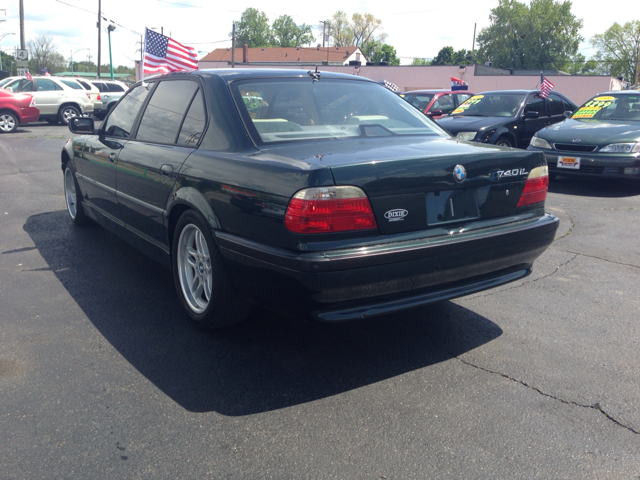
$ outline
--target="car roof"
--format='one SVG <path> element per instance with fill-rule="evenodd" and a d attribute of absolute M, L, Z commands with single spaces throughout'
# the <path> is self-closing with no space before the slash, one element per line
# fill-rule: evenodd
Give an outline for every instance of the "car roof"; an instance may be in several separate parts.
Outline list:
<path fill-rule="evenodd" d="M 154 80 L 160 78 L 170 78 L 173 76 L 194 75 L 204 77 L 220 77 L 227 81 L 245 79 L 268 78 L 300 78 L 309 77 L 309 72 L 315 72 L 310 68 L 309 70 L 264 68 L 250 68 L 234 69 L 228 68 L 226 69 L 212 69 L 196 70 L 188 72 L 177 72 L 151 77 L 145 77 L 145 80 Z M 320 75 L 320 82 L 322 78 L 331 78 L 346 79 L 374 83 L 378 84 L 373 80 L 349 74 L 340 73 L 317 70 Z"/>
<path fill-rule="evenodd" d="M 515 90 L 494 90 L 490 91 L 480 92 L 480 94 L 519 94 L 540 93 L 540 90 L 513 89 Z M 552 91 L 554 93 L 558 93 L 560 92 Z"/>
<path fill-rule="evenodd" d="M 472 93 L 466 90 L 457 90 L 455 91 L 449 90 L 431 89 L 428 89 L 424 90 L 412 90 L 404 92 L 400 92 L 405 95 L 408 94 L 433 94 L 444 93 L 442 94 L 463 93 L 472 94 Z"/>
<path fill-rule="evenodd" d="M 608 95 L 639 95 L 640 91 L 638 90 L 617 90 L 615 91 L 610 91 L 599 93 L 593 96 Z"/>

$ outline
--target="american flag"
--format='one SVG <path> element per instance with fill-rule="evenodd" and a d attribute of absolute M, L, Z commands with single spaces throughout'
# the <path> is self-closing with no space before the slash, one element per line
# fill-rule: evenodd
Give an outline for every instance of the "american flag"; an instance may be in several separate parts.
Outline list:
<path fill-rule="evenodd" d="M 26 72 L 26 76 L 25 74 L 26 78 L 30 81 L 33 81 L 33 78 L 28 69 L 27 67 Z"/>
<path fill-rule="evenodd" d="M 198 68 L 197 52 L 194 48 L 184 46 L 170 38 L 146 28 L 145 33 L 144 60 L 144 73 L 166 73 L 187 70 L 194 70 Z"/>
<path fill-rule="evenodd" d="M 541 96 L 542 98 L 546 99 L 551 91 L 554 87 L 554 83 L 553 85 L 549 80 L 545 78 L 543 74 L 541 72 L 541 86 L 540 84 Z"/>

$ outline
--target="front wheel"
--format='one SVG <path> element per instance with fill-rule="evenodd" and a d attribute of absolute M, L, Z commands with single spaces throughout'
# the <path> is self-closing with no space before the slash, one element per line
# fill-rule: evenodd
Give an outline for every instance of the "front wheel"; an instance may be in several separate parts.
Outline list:
<path fill-rule="evenodd" d="M 13 133 L 17 128 L 19 121 L 15 114 L 11 112 L 2 112 L 0 115 L 0 133 Z"/>
<path fill-rule="evenodd" d="M 512 147 L 512 144 L 510 140 L 506 137 L 500 137 L 496 142 L 496 146 Z"/>
<path fill-rule="evenodd" d="M 174 235 L 172 256 L 174 280 L 178 295 L 190 321 L 198 328 L 213 329 L 232 325 L 240 322 L 246 317 L 250 309 L 249 304 L 238 294 L 227 275 L 220 256 L 208 226 L 201 216 L 190 210 L 183 213 L 177 223 Z"/>
<path fill-rule="evenodd" d="M 64 173 L 64 191 L 67 208 L 70 217 L 75 224 L 81 226 L 89 224 L 92 221 L 86 216 L 81 203 L 78 199 L 79 189 L 75 175 L 69 164 L 67 164 Z"/>
<path fill-rule="evenodd" d="M 66 105 L 61 108 L 59 112 L 59 120 L 63 125 L 67 126 L 72 118 L 80 116 L 80 111 L 74 106 L 70 105 Z"/>

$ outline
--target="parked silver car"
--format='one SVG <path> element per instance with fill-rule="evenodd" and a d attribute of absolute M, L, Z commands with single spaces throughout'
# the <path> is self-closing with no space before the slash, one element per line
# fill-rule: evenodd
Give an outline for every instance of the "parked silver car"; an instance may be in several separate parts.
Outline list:
<path fill-rule="evenodd" d="M 87 82 L 97 87 L 100 92 L 103 105 L 101 109 L 94 111 L 94 116 L 100 118 L 104 118 L 106 115 L 115 105 L 128 89 L 127 85 L 119 81 L 103 80 L 92 80 Z"/>
<path fill-rule="evenodd" d="M 40 110 L 40 119 L 45 120 L 52 124 L 60 122 L 67 126 L 70 119 L 74 117 L 86 114 L 92 114 L 94 110 L 94 105 L 88 93 L 82 88 L 76 89 L 67 85 L 57 78 L 53 77 L 34 77 L 31 81 L 25 77 L 15 77 L 1 88 L 15 92 L 25 92 L 33 95 Z"/>

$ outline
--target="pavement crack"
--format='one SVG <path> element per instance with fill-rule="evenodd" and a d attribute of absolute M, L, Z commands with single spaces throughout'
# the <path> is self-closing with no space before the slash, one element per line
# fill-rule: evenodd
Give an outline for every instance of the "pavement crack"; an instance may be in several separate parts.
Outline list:
<path fill-rule="evenodd" d="M 570 222 L 570 226 L 568 231 L 563 235 L 559 237 L 554 238 L 554 241 L 556 241 L 566 237 L 570 234 L 571 234 L 575 226 L 575 224 L 571 215 L 567 212 L 561 209 L 557 208 L 550 208 L 550 210 L 556 210 L 562 213 L 568 217 Z"/>
<path fill-rule="evenodd" d="M 541 395 L 571 406 L 595 410 L 604 416 L 605 418 L 618 426 L 628 430 L 634 434 L 640 435 L 640 431 L 622 423 L 604 410 L 598 402 L 591 405 L 585 404 L 563 399 L 554 395 L 545 392 L 540 389 L 529 384 L 523 381 L 500 372 L 492 370 L 476 365 L 453 354 L 445 349 L 449 355 L 466 365 L 493 375 L 498 375 L 506 379 L 532 390 Z"/>
<path fill-rule="evenodd" d="M 624 263 L 596 256 L 584 254 L 585 253 L 580 253 L 567 250 L 560 249 L 556 249 L 556 250 L 572 254 L 576 256 L 581 256 L 594 259 L 600 260 L 605 262 L 623 266 L 626 266 L 640 269 L 639 265 Z"/>
<path fill-rule="evenodd" d="M 477 298 L 483 298 L 491 296 L 522 287 L 529 284 L 532 284 L 541 280 L 543 280 L 556 274 L 560 269 L 576 259 L 579 254 L 574 254 L 574 256 L 566 261 L 557 266 L 554 271 L 545 275 L 532 280 L 527 280 L 520 284 L 512 286 L 508 288 L 481 294 L 470 297 L 465 297 L 465 299 L 470 300 Z M 569 253 L 574 253 L 572 252 L 566 252 Z"/>

